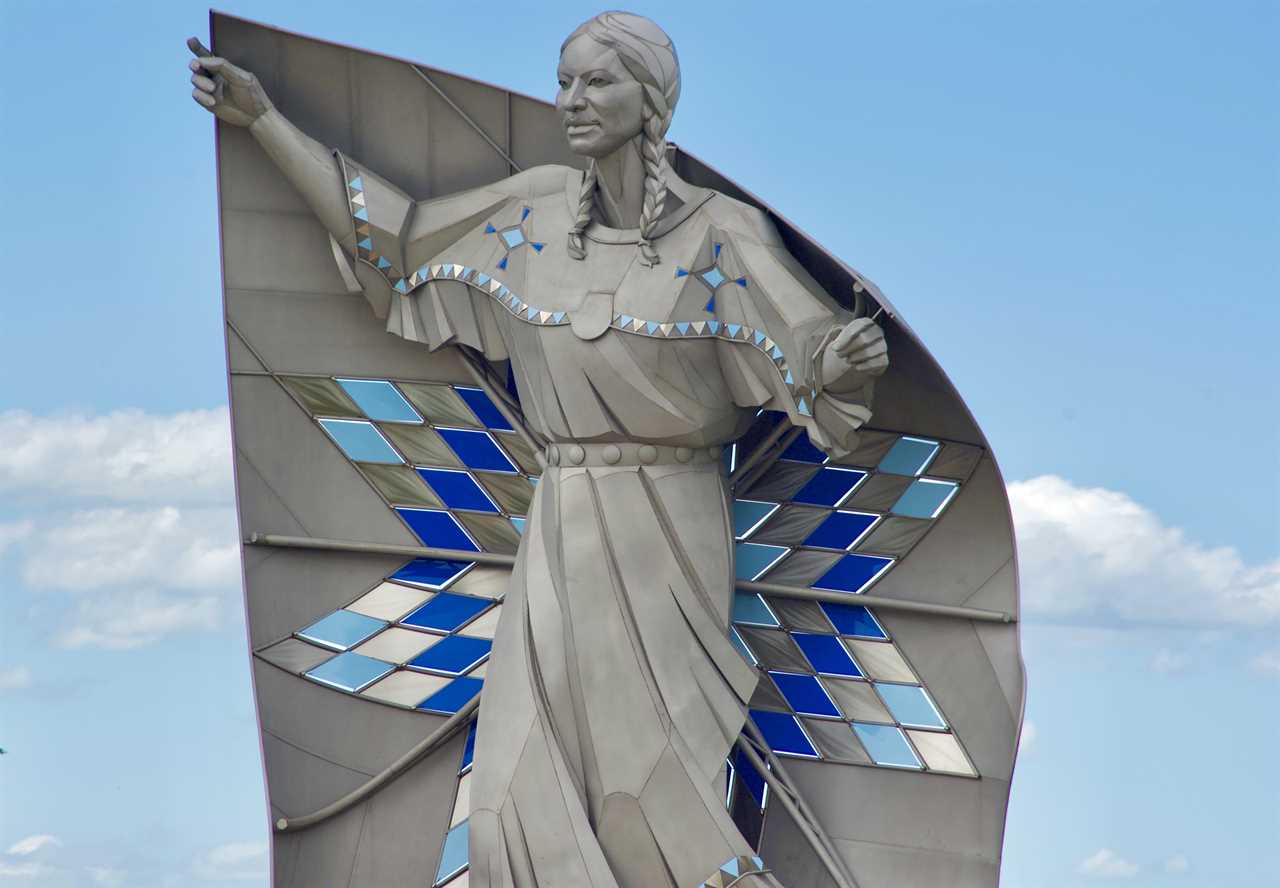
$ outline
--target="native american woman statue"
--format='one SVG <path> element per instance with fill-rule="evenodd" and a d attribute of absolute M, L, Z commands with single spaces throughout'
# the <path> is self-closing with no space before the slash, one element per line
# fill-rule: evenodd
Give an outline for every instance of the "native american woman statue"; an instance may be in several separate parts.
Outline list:
<path fill-rule="evenodd" d="M 873 417 L 872 384 L 890 365 L 883 331 L 872 319 L 844 309 L 787 250 L 772 220 L 757 207 L 681 179 L 669 164 L 667 136 L 680 95 L 681 75 L 676 49 L 664 30 L 640 15 L 606 11 L 578 27 L 560 47 L 556 109 L 569 146 L 586 168 L 541 164 L 479 188 L 418 201 L 373 168 L 308 136 L 278 110 L 254 74 L 193 44 L 193 98 L 226 124 L 247 129 L 351 261 L 355 278 L 387 332 L 429 350 L 460 349 L 494 367 L 510 367 L 527 431 L 541 444 L 541 477 L 528 512 L 484 681 L 470 790 L 469 883 L 472 888 L 692 888 L 728 872 L 742 885 L 780 885 L 725 809 L 725 770 L 762 676 L 735 646 L 730 627 L 735 584 L 735 529 L 723 455 L 764 409 L 780 414 L 834 461 L 858 449 L 859 429 Z"/>

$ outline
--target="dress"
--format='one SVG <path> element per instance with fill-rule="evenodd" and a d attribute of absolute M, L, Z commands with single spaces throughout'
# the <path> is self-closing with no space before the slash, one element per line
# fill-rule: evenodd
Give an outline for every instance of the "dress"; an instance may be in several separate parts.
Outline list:
<path fill-rule="evenodd" d="M 727 633 L 733 592 L 733 530 L 720 452 L 743 432 L 761 407 L 783 411 L 819 445 L 838 455 L 851 448 L 870 411 L 860 397 L 836 397 L 815 385 L 813 369 L 831 335 L 850 319 L 787 252 L 761 212 L 712 191 L 699 191 L 664 218 L 655 241 L 663 262 L 649 269 L 637 262 L 636 232 L 590 227 L 585 261 L 569 258 L 566 246 L 582 173 L 563 167 L 540 167 L 485 188 L 428 202 L 416 203 L 348 158 L 341 158 L 354 231 L 347 243 L 366 293 L 390 333 L 436 348 L 465 344 L 496 364 L 510 360 L 529 427 L 550 443 L 495 640 L 481 710 L 471 794 L 469 885 L 497 888 L 687 888 L 704 883 L 728 859 L 752 854 L 724 807 L 724 762 L 741 728 L 758 674 L 734 648 Z M 741 884 L 777 884 L 764 875 L 745 878 Z"/>

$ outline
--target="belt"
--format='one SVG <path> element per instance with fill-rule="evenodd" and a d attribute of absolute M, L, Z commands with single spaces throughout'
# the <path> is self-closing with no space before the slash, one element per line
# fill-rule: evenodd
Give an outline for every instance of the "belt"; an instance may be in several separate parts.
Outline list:
<path fill-rule="evenodd" d="M 548 445 L 544 455 L 547 466 L 629 466 L 663 464 L 706 464 L 720 461 L 723 447 L 697 448 L 649 444 L 636 442 L 616 442 L 603 444 L 585 443 L 558 443 Z"/>

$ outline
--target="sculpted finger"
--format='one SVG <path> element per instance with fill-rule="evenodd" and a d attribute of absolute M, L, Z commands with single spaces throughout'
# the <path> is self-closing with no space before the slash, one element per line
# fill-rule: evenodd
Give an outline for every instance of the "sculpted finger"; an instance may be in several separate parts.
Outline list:
<path fill-rule="evenodd" d="M 197 73 L 192 75 L 191 80 L 192 84 L 201 90 L 208 93 L 212 93 L 216 90 L 216 85 L 214 81 Z"/>
<path fill-rule="evenodd" d="M 203 45 L 199 38 L 192 36 L 186 41 L 186 45 L 193 54 L 199 58 L 209 57 L 213 55 L 211 51 Z"/>
<path fill-rule="evenodd" d="M 877 342 L 883 342 L 883 336 L 878 327 L 870 326 L 859 330 L 842 345 L 836 347 L 837 354 L 843 357 L 870 346 Z"/>
<path fill-rule="evenodd" d="M 194 89 L 192 92 L 193 99 L 206 108 L 212 109 L 216 105 L 216 101 L 213 96 L 199 89 Z"/>
<path fill-rule="evenodd" d="M 855 370 L 865 373 L 878 373 L 888 368 L 888 360 L 886 355 L 881 355 L 872 359 L 855 363 L 853 366 Z"/>

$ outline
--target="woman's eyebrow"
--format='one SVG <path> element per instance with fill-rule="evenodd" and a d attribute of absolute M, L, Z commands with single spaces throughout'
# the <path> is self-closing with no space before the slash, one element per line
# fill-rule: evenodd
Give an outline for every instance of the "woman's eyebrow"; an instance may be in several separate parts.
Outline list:
<path fill-rule="evenodd" d="M 582 77 L 588 77 L 596 75 L 601 75 L 612 78 L 616 76 L 608 70 L 603 68 L 593 68 L 574 75 L 562 69 L 558 69 L 557 76 L 559 77 L 571 79 L 575 76 Z"/>

